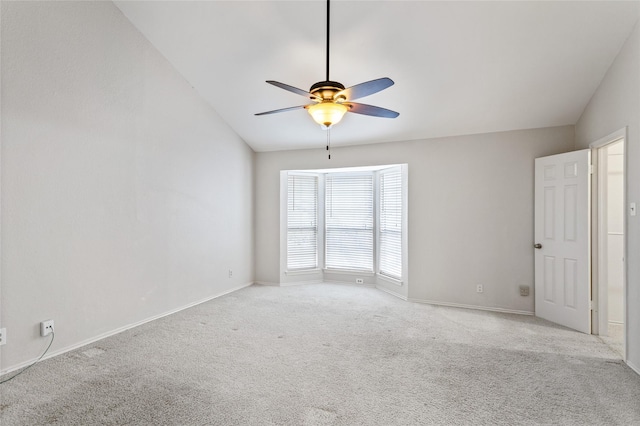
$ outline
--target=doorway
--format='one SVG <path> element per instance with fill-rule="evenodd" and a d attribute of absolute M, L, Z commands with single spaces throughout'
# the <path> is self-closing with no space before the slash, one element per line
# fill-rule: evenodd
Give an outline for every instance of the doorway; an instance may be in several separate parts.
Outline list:
<path fill-rule="evenodd" d="M 625 360 L 626 358 L 626 325 L 625 234 L 626 230 L 625 217 L 625 132 L 620 131 L 591 145 L 593 157 L 596 161 L 592 213 L 594 217 L 593 223 L 592 270 L 592 289 L 594 308 L 592 318 L 592 330 Z"/>

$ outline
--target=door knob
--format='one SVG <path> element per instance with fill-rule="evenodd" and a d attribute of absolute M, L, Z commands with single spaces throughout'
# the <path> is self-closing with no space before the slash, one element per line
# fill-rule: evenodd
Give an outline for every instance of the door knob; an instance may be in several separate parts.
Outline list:
<path fill-rule="evenodd" d="M 542 244 L 538 243 L 536 243 L 535 245 L 534 243 L 534 248 L 536 249 L 540 249 L 542 248 Z"/>

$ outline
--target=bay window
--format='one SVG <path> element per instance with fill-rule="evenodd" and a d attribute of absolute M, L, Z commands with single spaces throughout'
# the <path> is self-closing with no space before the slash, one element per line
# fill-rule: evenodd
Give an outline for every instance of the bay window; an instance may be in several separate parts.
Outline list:
<path fill-rule="evenodd" d="M 309 277 L 302 280 L 321 279 L 323 273 L 334 277 L 352 273 L 378 277 L 401 285 L 406 269 L 406 175 L 403 166 L 378 166 L 365 168 L 283 172 L 283 200 L 286 204 L 286 217 L 282 223 L 287 228 L 282 241 L 286 243 L 286 251 L 280 252 L 286 261 L 283 265 L 285 275 L 299 276 L 306 273 Z"/>

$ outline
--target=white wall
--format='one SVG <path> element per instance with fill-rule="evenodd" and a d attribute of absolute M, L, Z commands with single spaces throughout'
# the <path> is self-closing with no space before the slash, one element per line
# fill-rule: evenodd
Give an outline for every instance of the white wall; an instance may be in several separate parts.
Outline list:
<path fill-rule="evenodd" d="M 586 148 L 591 143 L 627 126 L 626 162 L 627 176 L 626 196 L 627 203 L 632 202 L 640 203 L 640 25 L 636 24 L 635 28 L 601 82 L 576 125 L 576 148 Z M 628 314 L 627 329 L 627 362 L 640 373 L 640 216 L 630 217 L 627 210 L 627 283 L 628 287 L 627 310 Z"/>
<path fill-rule="evenodd" d="M 1 347 L 1 368 L 4 372 L 35 358 L 49 341 L 38 336 L 38 322 L 47 319 L 55 320 L 56 336 L 53 353 L 252 282 L 254 278 L 253 231 L 253 151 L 238 137 L 110 2 L 2 2 L 2 275 L 1 326 L 7 328 L 8 344 Z"/>
<path fill-rule="evenodd" d="M 561 127 L 350 147 L 334 148 L 331 160 L 327 160 L 325 149 L 256 153 L 256 281 L 279 283 L 279 174 L 281 170 L 361 166 L 408 163 L 409 278 L 410 284 L 407 296 L 413 300 L 484 307 L 516 311 L 533 312 L 533 296 L 523 297 L 519 295 L 519 285 L 530 285 L 533 291 L 533 192 L 534 158 L 572 150 L 574 145 L 573 126 Z M 476 284 L 484 284 L 484 294 L 476 293 Z"/>

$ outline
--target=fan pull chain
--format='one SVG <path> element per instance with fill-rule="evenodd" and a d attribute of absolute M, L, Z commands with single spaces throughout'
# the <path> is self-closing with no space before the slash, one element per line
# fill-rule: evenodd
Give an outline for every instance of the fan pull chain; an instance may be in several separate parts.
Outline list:
<path fill-rule="evenodd" d="M 328 158 L 330 161 L 331 157 L 330 140 L 330 129 L 327 129 L 327 144 L 326 149 L 328 152 Z"/>

